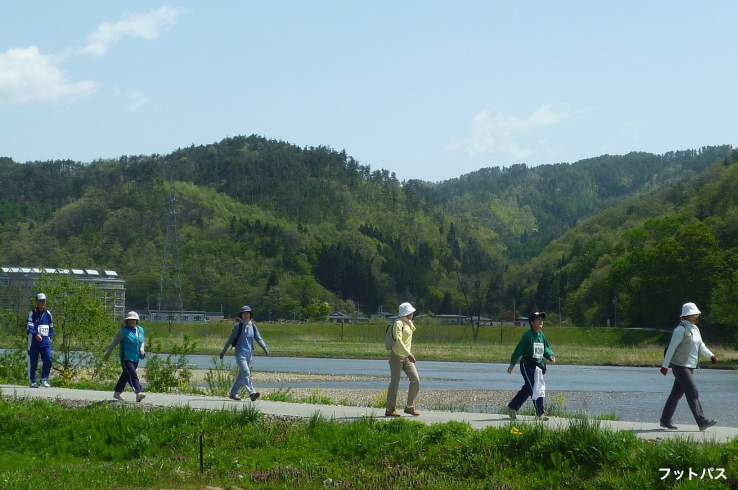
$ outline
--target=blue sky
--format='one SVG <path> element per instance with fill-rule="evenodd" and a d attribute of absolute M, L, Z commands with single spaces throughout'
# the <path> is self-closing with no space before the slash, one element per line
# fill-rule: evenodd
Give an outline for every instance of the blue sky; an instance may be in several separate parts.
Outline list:
<path fill-rule="evenodd" d="M 180 147 L 213 143 L 230 136 L 257 134 L 303 146 L 324 145 L 347 152 L 363 164 L 396 172 L 398 178 L 440 181 L 489 166 L 570 162 L 599 155 L 645 151 L 655 153 L 736 142 L 738 30 L 738 2 L 622 1 L 499 2 L 495 1 L 354 2 L 350 1 L 76 2 L 0 1 L 0 155 L 19 161 L 65 159 L 84 161 L 138 154 L 166 154 Z"/>

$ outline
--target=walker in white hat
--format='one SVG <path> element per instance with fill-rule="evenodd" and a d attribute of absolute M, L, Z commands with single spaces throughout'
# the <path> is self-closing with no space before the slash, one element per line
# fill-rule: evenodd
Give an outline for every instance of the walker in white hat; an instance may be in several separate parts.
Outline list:
<path fill-rule="evenodd" d="M 682 306 L 682 311 L 680 317 L 684 318 L 688 316 L 701 314 L 701 312 L 697 307 L 695 303 L 690 302 L 686 303 Z"/>

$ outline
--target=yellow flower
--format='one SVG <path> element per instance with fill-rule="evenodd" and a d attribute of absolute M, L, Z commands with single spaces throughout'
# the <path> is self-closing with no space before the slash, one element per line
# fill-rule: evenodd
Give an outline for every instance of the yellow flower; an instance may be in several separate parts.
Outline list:
<path fill-rule="evenodd" d="M 510 434 L 515 435 L 522 435 L 522 433 L 518 428 L 513 426 L 510 431 Z"/>

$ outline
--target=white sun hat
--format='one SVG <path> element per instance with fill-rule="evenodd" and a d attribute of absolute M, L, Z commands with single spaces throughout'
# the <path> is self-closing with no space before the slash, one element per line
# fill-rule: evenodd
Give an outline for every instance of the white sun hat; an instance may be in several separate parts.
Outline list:
<path fill-rule="evenodd" d="M 695 303 L 689 302 L 690 303 L 685 303 L 682 307 L 681 317 L 684 317 L 697 314 L 701 314 L 701 312 L 697 307 Z"/>
<path fill-rule="evenodd" d="M 139 321 L 139 316 L 135 311 L 131 311 L 126 315 L 125 320 L 132 319 L 136 319 L 134 320 Z"/>
<path fill-rule="evenodd" d="M 416 309 L 408 302 L 406 302 L 399 305 L 399 310 L 398 315 L 399 317 L 403 317 L 408 315 L 416 311 Z"/>

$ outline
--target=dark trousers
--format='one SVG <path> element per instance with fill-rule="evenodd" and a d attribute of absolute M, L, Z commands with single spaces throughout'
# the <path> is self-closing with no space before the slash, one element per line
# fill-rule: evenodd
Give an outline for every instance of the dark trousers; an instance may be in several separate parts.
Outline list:
<path fill-rule="evenodd" d="M 126 384 L 130 384 L 130 385 L 135 393 L 139 393 L 143 391 L 136 371 L 138 364 L 138 362 L 123 360 L 122 365 L 123 370 L 115 387 L 115 392 L 121 393 L 124 391 Z"/>
<path fill-rule="evenodd" d="M 35 383 L 37 370 L 38 360 L 39 355 L 42 357 L 42 363 L 41 380 L 48 380 L 52 366 L 51 346 L 36 346 L 30 345 L 28 352 L 29 359 L 28 370 L 29 378 L 31 383 Z"/>
<path fill-rule="evenodd" d="M 693 376 L 693 368 L 671 365 L 675 379 L 673 387 L 664 407 L 661 419 L 661 423 L 672 423 L 672 418 L 680 399 L 685 395 L 691 411 L 698 426 L 703 426 L 708 420 L 704 415 L 702 407 L 699 400 L 698 391 Z"/>
<path fill-rule="evenodd" d="M 513 410 L 518 411 L 527 400 L 528 398 L 532 396 L 534 383 L 535 367 L 530 365 L 524 360 L 520 364 L 520 368 L 524 383 L 520 391 L 519 391 L 508 405 Z M 544 398 L 542 397 L 533 401 L 537 416 L 544 413 Z"/>

